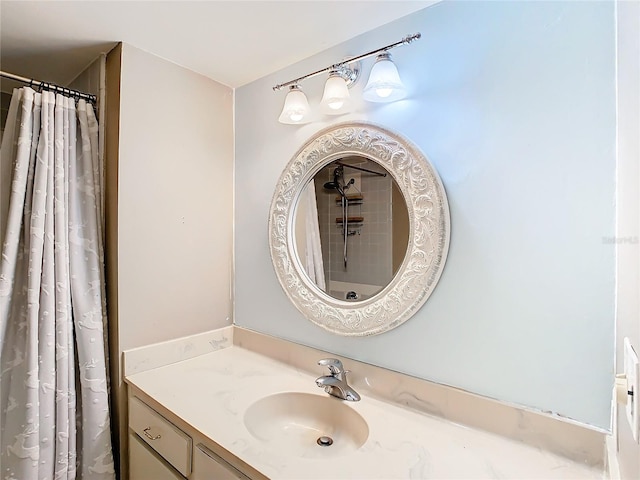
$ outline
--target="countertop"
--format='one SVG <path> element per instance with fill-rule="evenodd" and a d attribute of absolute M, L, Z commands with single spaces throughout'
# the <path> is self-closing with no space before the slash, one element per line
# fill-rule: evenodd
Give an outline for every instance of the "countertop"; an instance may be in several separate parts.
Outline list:
<path fill-rule="evenodd" d="M 326 449 L 326 458 L 304 458 L 253 437 L 244 424 L 244 414 L 248 407 L 261 398 L 277 393 L 292 391 L 326 396 L 323 390 L 317 387 L 311 374 L 237 346 L 233 346 L 193 358 L 128 376 L 126 380 L 195 429 L 266 476 L 273 479 L 399 479 L 403 478 L 472 479 L 488 478 L 497 479 L 600 479 L 606 477 L 602 470 L 577 463 L 558 455 L 489 433 L 453 423 L 368 396 L 366 391 L 360 390 L 361 402 L 343 402 L 359 413 L 368 422 L 369 436 L 364 445 L 357 451 L 336 457 L 330 449 Z"/>

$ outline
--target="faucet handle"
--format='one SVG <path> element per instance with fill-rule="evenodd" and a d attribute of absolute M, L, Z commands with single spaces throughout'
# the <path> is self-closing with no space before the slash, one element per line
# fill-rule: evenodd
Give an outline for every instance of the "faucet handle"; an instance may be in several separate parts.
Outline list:
<path fill-rule="evenodd" d="M 344 368 L 342 363 L 340 360 L 333 358 L 326 358 L 318 361 L 318 365 L 325 366 L 330 370 L 331 374 L 336 375 L 344 372 Z"/>

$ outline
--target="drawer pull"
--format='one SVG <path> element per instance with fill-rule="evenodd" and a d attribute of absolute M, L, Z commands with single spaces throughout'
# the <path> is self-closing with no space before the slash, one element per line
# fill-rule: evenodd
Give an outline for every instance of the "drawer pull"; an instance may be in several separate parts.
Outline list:
<path fill-rule="evenodd" d="M 144 429 L 143 432 L 146 437 L 151 440 L 156 440 L 161 438 L 161 435 L 159 434 L 155 436 L 152 436 L 149 432 L 149 431 L 151 428 L 152 427 L 148 427 Z"/>

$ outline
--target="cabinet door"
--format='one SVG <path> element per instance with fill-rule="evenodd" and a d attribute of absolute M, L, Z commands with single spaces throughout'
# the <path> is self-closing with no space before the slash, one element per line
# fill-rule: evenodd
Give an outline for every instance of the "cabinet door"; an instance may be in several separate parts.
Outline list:
<path fill-rule="evenodd" d="M 184 480 L 184 478 L 177 473 L 148 447 L 134 434 L 129 434 L 129 464 L 130 471 L 129 480 Z"/>
<path fill-rule="evenodd" d="M 194 458 L 192 474 L 189 478 L 193 480 L 250 480 L 248 477 L 214 453 L 202 444 L 198 444 L 194 451 Z"/>
<path fill-rule="evenodd" d="M 191 471 L 192 439 L 160 414 L 137 398 L 132 396 L 129 401 L 129 426 L 139 437 L 185 477 L 188 477 Z"/>

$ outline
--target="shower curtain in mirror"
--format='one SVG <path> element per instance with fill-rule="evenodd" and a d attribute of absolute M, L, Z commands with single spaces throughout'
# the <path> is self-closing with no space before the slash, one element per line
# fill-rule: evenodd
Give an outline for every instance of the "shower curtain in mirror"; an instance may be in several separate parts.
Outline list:
<path fill-rule="evenodd" d="M 37 93 L 29 87 L 14 91 L 2 143 L 1 164 L 2 183 L 6 188 L 10 174 L 10 195 L 2 192 L 0 235 L 2 254 L 0 266 L 0 382 L 1 418 L 0 450 L 1 478 L 20 480 L 53 479 L 114 479 L 106 369 L 104 284 L 100 172 L 98 158 L 98 125 L 91 105 L 49 92 Z"/>
<path fill-rule="evenodd" d="M 305 236 L 306 244 L 305 253 L 303 261 L 304 267 L 309 277 L 321 290 L 326 291 L 326 285 L 321 245 L 321 242 L 316 195 L 315 182 L 313 178 L 301 194 L 300 202 L 305 202 L 305 210 L 307 213 L 305 220 Z"/>

